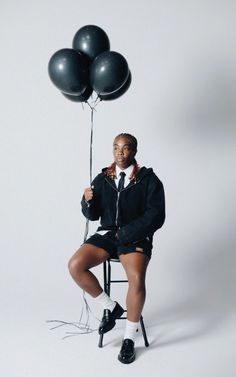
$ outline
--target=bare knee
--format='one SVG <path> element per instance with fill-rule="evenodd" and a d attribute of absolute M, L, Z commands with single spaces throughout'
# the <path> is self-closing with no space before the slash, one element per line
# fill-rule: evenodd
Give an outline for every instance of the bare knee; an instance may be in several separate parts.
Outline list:
<path fill-rule="evenodd" d="M 76 252 L 69 261 L 68 265 L 69 271 L 72 276 L 76 282 L 82 281 L 84 276 L 87 275 L 88 270 L 98 265 L 107 259 L 109 255 L 106 251 L 97 247 L 93 245 L 87 244 L 83 244 Z"/>
<path fill-rule="evenodd" d="M 82 259 L 79 254 L 76 253 L 76 254 L 72 256 L 68 263 L 68 268 L 70 273 L 72 277 L 77 277 L 82 273 L 85 271 L 86 271 L 86 267 L 83 261 L 83 257 Z"/>
<path fill-rule="evenodd" d="M 137 293 L 141 293 L 145 292 L 145 278 L 140 274 L 135 272 L 131 274 L 128 279 L 129 283 L 129 288 L 131 289 Z"/>

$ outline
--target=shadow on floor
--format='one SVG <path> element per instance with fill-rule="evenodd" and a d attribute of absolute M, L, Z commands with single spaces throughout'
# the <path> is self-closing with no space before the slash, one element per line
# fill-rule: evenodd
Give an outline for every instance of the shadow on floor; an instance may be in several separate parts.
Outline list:
<path fill-rule="evenodd" d="M 216 238 L 213 242 L 208 242 L 199 253 L 199 249 L 191 250 L 192 259 L 188 259 L 187 263 L 183 263 L 183 279 L 186 275 L 186 288 L 182 293 L 182 297 L 172 305 L 161 308 L 156 313 L 152 313 L 147 322 L 152 325 L 148 327 L 147 332 L 149 334 L 158 332 L 155 338 L 149 345 L 160 347 L 183 342 L 190 339 L 202 337 L 213 332 L 229 323 L 236 314 L 236 296 L 235 292 L 236 280 L 236 266 L 235 237 L 233 232 L 220 240 Z"/>

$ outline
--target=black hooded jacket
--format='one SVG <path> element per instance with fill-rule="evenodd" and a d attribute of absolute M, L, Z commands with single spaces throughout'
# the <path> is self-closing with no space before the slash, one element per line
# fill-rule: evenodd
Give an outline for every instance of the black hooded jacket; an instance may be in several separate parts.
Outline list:
<path fill-rule="evenodd" d="M 155 174 L 151 168 L 142 167 L 137 174 L 136 182 L 130 182 L 124 189 L 119 192 L 114 181 L 105 174 L 106 168 L 102 170 L 102 172 L 96 176 L 91 185 L 94 186 L 93 193 L 93 199 L 86 203 L 84 195 L 81 202 L 83 215 L 91 221 L 100 219 L 101 226 L 97 230 L 117 230 L 117 236 L 122 244 L 126 244 L 136 242 L 147 237 L 151 240 L 155 231 L 162 226 L 165 220 L 165 201 L 163 184 Z"/>

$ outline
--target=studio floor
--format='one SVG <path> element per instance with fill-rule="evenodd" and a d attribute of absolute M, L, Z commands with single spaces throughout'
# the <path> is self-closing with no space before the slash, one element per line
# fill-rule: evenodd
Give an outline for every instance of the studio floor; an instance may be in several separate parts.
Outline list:
<path fill-rule="evenodd" d="M 104 336 L 104 348 L 98 348 L 98 335 L 96 331 L 92 333 L 63 339 L 67 331 L 76 331 L 67 325 L 54 330 L 49 330 L 52 324 L 46 323 L 44 318 L 38 313 L 30 317 L 19 315 L 13 314 L 2 320 L 1 343 L 1 375 L 5 377 L 64 377 L 68 376 L 101 377 L 110 375 L 114 377 L 131 376 L 142 377 L 146 374 L 151 377 L 157 376 L 166 377 L 220 377 L 224 375 L 228 377 L 234 377 L 236 368 L 234 349 L 236 339 L 233 330 L 233 322 L 229 321 L 226 327 L 204 332 L 201 324 L 190 320 L 184 322 L 184 312 L 181 320 L 173 315 L 166 318 L 152 318 L 146 314 L 146 328 L 150 344 L 147 349 L 144 345 L 142 335 L 140 330 L 136 342 L 136 361 L 129 365 L 122 365 L 117 358 L 123 334 L 124 321 L 118 321 L 116 327 Z"/>

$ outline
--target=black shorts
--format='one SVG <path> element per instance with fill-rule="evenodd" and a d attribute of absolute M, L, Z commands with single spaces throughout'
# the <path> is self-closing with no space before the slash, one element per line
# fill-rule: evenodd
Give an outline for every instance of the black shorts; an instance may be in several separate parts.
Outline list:
<path fill-rule="evenodd" d="M 90 237 L 84 242 L 87 244 L 91 244 L 98 247 L 106 250 L 110 254 L 110 258 L 118 259 L 121 254 L 126 254 L 134 252 L 139 252 L 145 254 L 150 260 L 152 253 L 152 242 L 148 238 L 143 240 L 138 241 L 133 243 L 126 244 L 122 244 L 115 236 L 115 231 L 110 231 L 103 235 L 96 233 Z"/>

